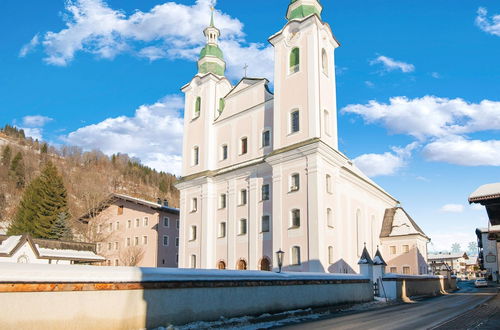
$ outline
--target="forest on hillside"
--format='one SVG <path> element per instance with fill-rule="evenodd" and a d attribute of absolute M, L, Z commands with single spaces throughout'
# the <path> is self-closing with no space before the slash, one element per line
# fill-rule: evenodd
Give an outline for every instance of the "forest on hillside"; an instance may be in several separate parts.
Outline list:
<path fill-rule="evenodd" d="M 111 193 L 119 193 L 156 202 L 158 198 L 168 200 L 170 206 L 179 208 L 179 193 L 175 186 L 177 179 L 174 175 L 157 171 L 141 164 L 139 160 L 132 158 L 125 154 L 117 154 L 110 157 L 97 150 L 91 151 L 84 151 L 80 148 L 72 146 L 62 146 L 57 148 L 25 136 L 23 130 L 7 125 L 0 130 L 0 222 L 9 223 L 14 216 L 26 188 L 32 180 L 39 176 L 42 168 L 49 161 L 55 165 L 63 180 L 64 185 L 67 191 L 68 209 L 71 220 L 70 225 L 77 229 L 76 219 L 94 208 Z"/>

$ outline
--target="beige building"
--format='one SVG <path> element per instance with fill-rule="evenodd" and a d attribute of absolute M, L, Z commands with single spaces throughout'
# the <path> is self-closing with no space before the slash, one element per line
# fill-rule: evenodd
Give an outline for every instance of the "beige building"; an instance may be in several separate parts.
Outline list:
<path fill-rule="evenodd" d="M 113 194 L 99 205 L 99 207 L 79 219 L 87 225 L 88 234 L 97 245 L 97 252 L 106 258 L 102 265 L 115 266 L 166 267 L 174 268 L 178 266 L 179 230 L 179 210 L 168 206 L 165 201 L 156 203 L 118 194 Z"/>
<path fill-rule="evenodd" d="M 436 275 L 443 275 L 448 273 L 446 272 L 451 272 L 452 275 L 462 276 L 466 276 L 466 262 L 469 258 L 467 253 L 440 253 L 436 254 L 429 254 L 428 257 L 429 266 L 432 273 Z"/>
<path fill-rule="evenodd" d="M 398 201 L 360 171 L 338 148 L 335 66 L 335 50 L 339 45 L 329 25 L 321 19 L 322 6 L 317 0 L 297 0 L 290 3 L 287 13 L 287 24 L 269 39 L 275 51 L 274 94 L 265 78 L 244 78 L 234 86 L 224 75 L 225 65 L 223 53 L 217 44 L 220 33 L 213 21 L 204 32 L 208 42 L 201 52 L 197 75 L 181 89 L 185 94 L 185 120 L 183 154 L 183 177 L 177 186 L 181 193 L 180 267 L 268 270 L 277 267 L 276 250 L 285 251 L 284 270 L 296 271 L 355 273 L 365 243 L 372 256 L 381 243 L 380 234 L 385 211 L 398 206 Z"/>
<path fill-rule="evenodd" d="M 412 218 L 408 215 L 404 209 L 400 207 L 387 209 L 385 213 L 380 236 L 382 253 L 385 257 L 388 272 L 410 275 L 421 275 L 428 274 L 427 253 L 427 245 L 430 240 Z"/>

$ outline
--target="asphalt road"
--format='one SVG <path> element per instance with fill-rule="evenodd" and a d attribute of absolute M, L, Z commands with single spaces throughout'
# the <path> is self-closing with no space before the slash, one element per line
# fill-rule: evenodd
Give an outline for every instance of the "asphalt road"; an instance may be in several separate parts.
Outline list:
<path fill-rule="evenodd" d="M 474 287 L 473 282 L 459 282 L 460 291 L 442 296 L 420 300 L 413 303 L 396 305 L 368 311 L 333 315 L 327 319 L 299 324 L 291 326 L 283 327 L 283 329 L 354 329 L 358 330 L 363 329 L 368 329 L 372 330 L 381 329 L 385 330 L 392 329 L 432 329 L 473 309 L 489 300 L 497 294 L 497 289 L 491 287 L 478 289 Z"/>

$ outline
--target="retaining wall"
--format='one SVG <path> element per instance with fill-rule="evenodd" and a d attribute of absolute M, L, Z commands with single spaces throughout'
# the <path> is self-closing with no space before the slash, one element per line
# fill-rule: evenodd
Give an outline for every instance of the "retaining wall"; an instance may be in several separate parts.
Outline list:
<path fill-rule="evenodd" d="M 219 271 L 109 267 L 3 264 L 0 269 L 0 328 L 45 329 L 139 329 L 182 324 L 201 320 L 208 321 L 218 319 L 222 316 L 231 317 L 277 312 L 288 310 L 348 303 L 359 303 L 373 300 L 373 287 L 370 279 L 355 275 L 345 275 L 290 273 Z"/>
<path fill-rule="evenodd" d="M 406 300 L 413 296 L 434 296 L 444 294 L 448 291 L 452 291 L 457 289 L 456 282 L 456 277 L 448 278 L 444 276 L 411 276 L 391 274 L 388 274 L 382 279 L 383 287 L 380 292 L 381 296 L 385 295 L 388 299 L 395 300 Z"/>

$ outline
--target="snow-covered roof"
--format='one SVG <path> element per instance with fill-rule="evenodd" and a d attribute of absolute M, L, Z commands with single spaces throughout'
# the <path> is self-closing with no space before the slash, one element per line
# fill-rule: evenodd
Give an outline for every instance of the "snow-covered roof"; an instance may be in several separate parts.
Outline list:
<path fill-rule="evenodd" d="M 468 260 L 466 260 L 466 265 L 476 265 L 478 260 L 478 257 L 476 256 L 470 256 Z"/>
<path fill-rule="evenodd" d="M 383 238 L 396 236 L 413 235 L 417 234 L 429 239 L 427 235 L 423 231 L 417 224 L 402 207 L 395 207 L 386 209 L 384 216 L 380 237 Z"/>
<path fill-rule="evenodd" d="M 477 228 L 477 231 L 480 231 L 482 233 L 496 232 L 500 232 L 500 225 L 494 225 L 496 226 L 491 226 L 488 228 Z"/>
<path fill-rule="evenodd" d="M 105 261 L 104 257 L 100 256 L 95 253 L 95 244 L 75 242 L 61 241 L 41 239 L 35 239 L 28 235 L 10 236 L 0 235 L 0 257 L 10 257 L 20 248 L 27 243 L 31 247 L 36 256 L 41 259 L 68 260 L 92 262 Z"/>
<path fill-rule="evenodd" d="M 374 263 L 365 245 L 364 249 L 363 250 L 362 254 L 359 261 L 358 262 L 359 265 L 364 264 L 372 264 Z"/>
<path fill-rule="evenodd" d="M 383 258 L 381 253 L 378 247 L 375 256 L 373 260 L 374 265 L 380 265 L 387 266 L 387 264 Z"/>
<path fill-rule="evenodd" d="M 490 184 L 486 184 L 480 187 L 469 196 L 469 202 L 473 203 L 485 200 L 492 199 L 500 198 L 500 183 L 492 183 Z"/>
<path fill-rule="evenodd" d="M 111 267 L 106 267 L 71 265 L 11 264 L 4 264 L 0 273 L 0 282 L 39 282 L 48 283 L 53 282 L 84 283 L 117 283 L 132 282 L 203 281 L 218 280 L 222 281 L 245 280 L 249 281 L 256 280 L 262 281 L 283 280 L 289 281 L 298 280 L 366 280 L 364 276 L 356 274 L 301 273 L 249 271 L 211 270 L 164 268 Z"/>
<path fill-rule="evenodd" d="M 466 253 L 441 253 L 437 254 L 428 254 L 428 258 L 429 260 L 442 259 L 456 259 L 463 258 L 467 259 L 469 258 Z"/>

